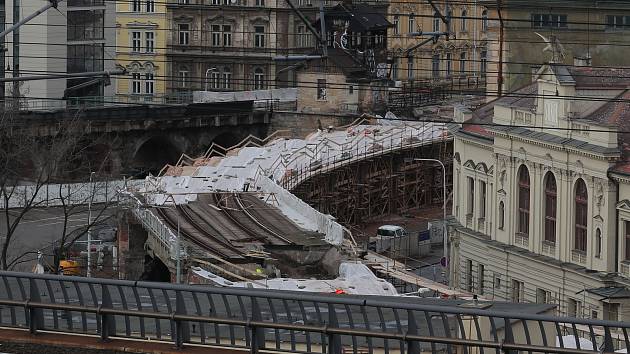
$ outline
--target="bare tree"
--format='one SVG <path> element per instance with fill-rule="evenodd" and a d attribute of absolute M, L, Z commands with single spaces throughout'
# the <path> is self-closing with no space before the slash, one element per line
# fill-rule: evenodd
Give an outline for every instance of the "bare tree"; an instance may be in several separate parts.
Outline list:
<path fill-rule="evenodd" d="M 54 195 L 49 190 L 51 183 L 63 181 L 67 182 L 86 181 L 91 172 L 102 172 L 107 165 L 106 159 L 94 159 L 90 152 L 102 141 L 90 134 L 89 125 L 81 119 L 81 110 L 65 118 L 59 119 L 41 126 L 22 115 L 15 109 L 5 109 L 0 116 L 0 207 L 5 228 L 0 235 L 0 268 L 5 269 L 24 258 L 24 253 L 17 256 L 8 254 L 19 225 L 30 211 L 38 207 L 56 204 L 62 206 L 64 217 L 64 230 L 61 236 L 63 240 L 72 239 L 72 234 L 68 230 L 67 225 L 69 218 L 80 210 L 75 206 L 82 204 L 80 200 L 71 200 L 71 195 Z M 90 228 L 96 221 L 85 227 Z"/>

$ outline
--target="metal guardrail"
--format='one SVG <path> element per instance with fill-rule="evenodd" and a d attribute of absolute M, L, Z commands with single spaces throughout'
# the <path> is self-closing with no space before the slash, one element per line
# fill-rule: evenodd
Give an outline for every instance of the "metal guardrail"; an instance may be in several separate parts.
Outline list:
<path fill-rule="evenodd" d="M 263 349 L 279 352 L 306 353 L 318 352 L 325 353 L 359 352 L 400 353 L 442 352 L 447 353 L 513 353 L 517 351 L 565 353 L 611 352 L 615 349 L 614 338 L 622 338 L 618 345 L 630 347 L 627 333 L 630 323 L 609 321 L 566 318 L 526 313 L 519 304 L 499 306 L 509 312 L 483 309 L 482 303 L 459 303 L 435 299 L 327 295 L 246 288 L 222 288 L 34 274 L 2 271 L 0 275 L 0 326 L 29 329 L 32 334 L 40 330 L 98 335 L 103 341 L 113 337 L 119 338 L 172 341 L 179 347 L 192 344 L 246 349 L 253 353 Z M 598 344 L 595 348 L 567 348 L 562 339 L 556 347 L 556 338 L 568 334 L 577 340 L 580 335 Z"/>

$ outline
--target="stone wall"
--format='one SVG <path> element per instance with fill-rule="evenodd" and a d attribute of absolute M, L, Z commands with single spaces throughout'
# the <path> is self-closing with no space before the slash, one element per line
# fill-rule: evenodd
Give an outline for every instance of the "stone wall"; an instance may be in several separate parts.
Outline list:
<path fill-rule="evenodd" d="M 319 128 L 326 128 L 329 126 L 338 127 L 352 123 L 359 116 L 354 114 L 325 114 L 313 113 L 291 112 L 274 112 L 270 120 L 270 124 L 268 133 L 270 134 L 278 130 L 289 130 L 294 137 L 304 137 L 311 133 L 315 132 Z"/>

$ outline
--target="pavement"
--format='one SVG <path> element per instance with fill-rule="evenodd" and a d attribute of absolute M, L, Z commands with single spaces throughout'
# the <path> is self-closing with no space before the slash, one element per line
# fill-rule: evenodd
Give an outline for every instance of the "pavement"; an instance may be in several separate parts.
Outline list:
<path fill-rule="evenodd" d="M 23 258 L 24 262 L 18 264 L 11 270 L 27 272 L 31 272 L 36 262 L 37 257 L 36 252 L 41 249 L 46 254 L 50 254 L 52 244 L 61 238 L 63 231 L 64 215 L 62 207 L 50 207 L 49 208 L 33 209 L 28 212 L 19 224 L 12 238 L 9 250 L 9 261 L 27 252 L 33 252 L 33 254 L 28 255 Z M 68 233 L 74 230 L 84 226 L 88 223 L 88 213 L 87 206 L 80 206 L 74 211 L 72 216 L 68 219 Z M 6 234 L 7 226 L 4 217 L 4 211 L 0 211 L 3 213 L 0 223 L 0 245 L 3 241 Z M 99 205 L 92 205 L 92 218 L 95 218 L 99 213 Z M 19 210 L 11 210 L 12 217 L 18 214 Z M 111 207 L 106 213 L 113 213 L 117 208 Z"/>

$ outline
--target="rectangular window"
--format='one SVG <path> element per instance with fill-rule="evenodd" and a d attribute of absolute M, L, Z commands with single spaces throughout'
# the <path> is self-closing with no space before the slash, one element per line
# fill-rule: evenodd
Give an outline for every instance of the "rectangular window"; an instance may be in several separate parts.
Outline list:
<path fill-rule="evenodd" d="M 264 7 L 265 5 L 265 1 L 263 0 L 256 0 L 255 3 L 257 7 Z"/>
<path fill-rule="evenodd" d="M 398 60 L 399 59 L 395 58 L 393 64 L 392 62 L 391 71 L 391 79 L 393 80 L 397 80 L 398 78 Z"/>
<path fill-rule="evenodd" d="M 479 217 L 481 218 L 485 218 L 486 216 L 486 183 L 482 181 L 480 183 L 480 196 L 479 207 L 480 205 L 479 213 Z"/>
<path fill-rule="evenodd" d="M 189 43 L 190 29 L 190 24 L 178 24 L 178 30 L 179 44 L 182 45 L 188 45 Z"/>
<path fill-rule="evenodd" d="M 467 260 L 466 265 L 466 289 L 469 293 L 474 291 L 473 270 L 473 265 L 472 260 Z"/>
<path fill-rule="evenodd" d="M 257 90 L 261 90 L 265 88 L 265 80 L 264 73 L 263 69 L 259 68 L 258 68 L 254 70 L 254 89 Z"/>
<path fill-rule="evenodd" d="M 215 5 L 219 5 L 221 4 L 220 0 L 212 0 L 212 3 L 210 4 Z"/>
<path fill-rule="evenodd" d="M 348 94 L 352 95 L 354 93 L 354 89 L 353 85 L 349 85 L 348 90 Z"/>
<path fill-rule="evenodd" d="M 511 299 L 512 302 L 520 302 L 524 301 L 524 283 L 520 281 L 516 280 L 512 280 Z"/>
<path fill-rule="evenodd" d="M 140 73 L 133 73 L 132 76 L 132 94 L 140 94 L 141 92 L 141 84 L 140 79 L 141 81 L 141 77 Z"/>
<path fill-rule="evenodd" d="M 178 0 L 178 3 L 181 5 L 187 5 L 189 4 L 189 0 Z"/>
<path fill-rule="evenodd" d="M 468 214 L 472 215 L 474 211 L 474 199 L 475 195 L 474 190 L 475 182 L 473 178 L 471 177 L 467 177 L 468 185 L 468 193 L 467 210 L 467 214 Z"/>
<path fill-rule="evenodd" d="M 410 14 L 408 18 L 408 32 L 411 33 L 415 31 L 415 18 L 414 14 Z"/>
<path fill-rule="evenodd" d="M 439 78 L 440 74 L 440 56 L 439 54 L 435 54 L 432 58 L 432 74 L 433 78 Z"/>
<path fill-rule="evenodd" d="M 624 229 L 625 251 L 625 260 L 626 260 L 630 261 L 630 221 L 624 221 Z"/>
<path fill-rule="evenodd" d="M 155 40 L 155 33 L 153 32 L 145 32 L 145 52 L 148 53 L 153 53 L 155 45 L 154 46 Z"/>
<path fill-rule="evenodd" d="M 304 47 L 306 46 L 304 42 L 304 40 L 305 26 L 301 25 L 300 24 L 297 28 L 297 36 L 296 41 L 297 47 Z"/>
<path fill-rule="evenodd" d="M 485 266 L 482 264 L 478 264 L 478 292 L 479 296 L 484 294 L 485 282 Z"/>
<path fill-rule="evenodd" d="M 400 20 L 398 15 L 395 15 L 393 18 L 393 29 L 394 35 L 398 35 L 400 32 Z"/>
<path fill-rule="evenodd" d="M 212 71 L 210 75 L 211 83 L 211 87 L 214 89 L 219 89 L 220 87 L 220 74 L 216 69 Z"/>
<path fill-rule="evenodd" d="M 265 30 L 264 26 L 254 26 L 254 46 L 258 48 L 262 48 L 265 47 Z"/>
<path fill-rule="evenodd" d="M 104 10 L 82 10 L 80 11 L 68 11 L 66 16 L 67 18 L 67 41 L 81 41 L 99 39 L 104 39 Z"/>
<path fill-rule="evenodd" d="M 154 94 L 154 75 L 151 73 L 146 73 L 145 76 L 145 94 L 152 95 Z"/>
<path fill-rule="evenodd" d="M 179 75 L 180 87 L 182 88 L 186 88 L 188 83 L 189 71 L 185 70 L 181 70 L 179 71 Z"/>
<path fill-rule="evenodd" d="M 460 75 L 464 75 L 466 74 L 466 70 L 467 56 L 466 52 L 464 52 L 460 54 Z"/>
<path fill-rule="evenodd" d="M 134 31 L 130 34 L 132 34 L 132 52 L 140 52 L 141 48 L 141 32 L 137 31 Z"/>
<path fill-rule="evenodd" d="M 155 0 L 146 0 L 146 11 L 147 13 L 151 13 L 155 12 Z"/>
<path fill-rule="evenodd" d="M 327 99 L 327 95 L 326 80 L 324 79 L 318 79 L 317 82 L 317 99 L 320 100 L 325 100 Z"/>
<path fill-rule="evenodd" d="M 214 46 L 220 46 L 221 44 L 221 26 L 219 25 L 212 25 L 211 28 L 211 45 Z"/>
<path fill-rule="evenodd" d="M 608 15 L 606 17 L 606 28 L 609 29 L 623 29 L 627 26 L 630 25 L 630 21 L 627 21 L 630 19 L 628 16 Z"/>
<path fill-rule="evenodd" d="M 485 75 L 487 72 L 488 61 L 487 60 L 487 51 L 483 50 L 485 51 L 481 51 L 480 56 L 480 70 L 481 74 L 485 76 Z"/>
<path fill-rule="evenodd" d="M 407 66 L 408 80 L 410 81 L 414 79 L 415 72 L 414 71 L 414 58 L 412 57 L 408 57 L 407 60 Z"/>
<path fill-rule="evenodd" d="M 551 292 L 544 289 L 538 288 L 536 291 L 536 302 L 540 304 L 548 304 L 553 302 L 551 296 Z"/>
<path fill-rule="evenodd" d="M 452 55 L 451 53 L 447 53 L 446 56 L 446 72 L 447 76 L 450 76 L 452 73 Z"/>
<path fill-rule="evenodd" d="M 618 321 L 619 315 L 619 310 L 620 304 L 618 303 L 611 303 L 603 302 L 603 314 L 604 320 L 614 321 Z"/>
<path fill-rule="evenodd" d="M 135 12 L 140 12 L 141 10 L 141 0 L 132 0 L 132 11 Z"/>
<path fill-rule="evenodd" d="M 568 299 L 567 304 L 567 311 L 566 315 L 569 317 L 574 317 L 581 318 L 582 316 L 582 302 L 574 299 Z"/>
<path fill-rule="evenodd" d="M 533 28 L 568 28 L 568 20 L 567 15 L 563 14 L 531 14 L 531 23 Z"/>
<path fill-rule="evenodd" d="M 232 40 L 231 25 L 223 25 L 223 46 L 230 47 L 228 46 L 232 46 Z"/>
<path fill-rule="evenodd" d="M 223 78 L 224 89 L 230 89 L 231 87 L 231 75 L 232 77 L 231 71 L 230 71 L 227 69 L 225 69 L 222 74 Z"/>

